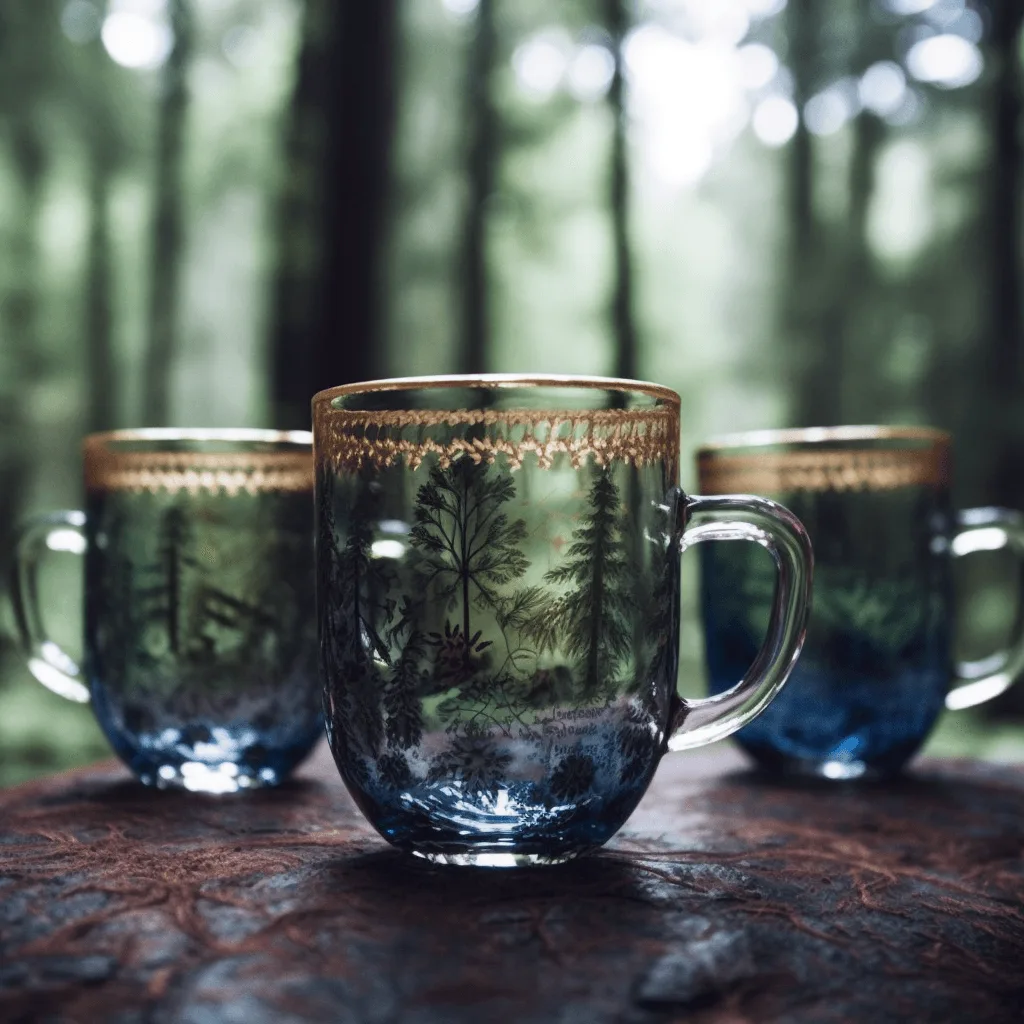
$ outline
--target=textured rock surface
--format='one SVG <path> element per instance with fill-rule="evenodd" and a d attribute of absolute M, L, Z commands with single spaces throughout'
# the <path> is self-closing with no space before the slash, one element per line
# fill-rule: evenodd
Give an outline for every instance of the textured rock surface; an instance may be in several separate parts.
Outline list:
<path fill-rule="evenodd" d="M 162 1022 L 509 1022 L 814 1021 L 1020 1021 L 1024 1009 L 1024 770 L 928 761 L 894 787 L 821 787 L 773 784 L 746 772 L 732 752 L 668 756 L 642 806 L 606 851 L 563 867 L 518 872 L 437 868 L 397 855 L 362 822 L 322 749 L 293 782 L 276 791 L 220 799 L 148 791 L 110 764 L 0 792 L 0 1019 L 5 1021 Z"/>

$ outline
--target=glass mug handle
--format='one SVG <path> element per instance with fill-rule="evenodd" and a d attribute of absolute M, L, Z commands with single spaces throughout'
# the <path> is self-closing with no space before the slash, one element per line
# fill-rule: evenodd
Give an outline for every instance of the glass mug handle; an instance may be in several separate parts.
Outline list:
<path fill-rule="evenodd" d="M 788 678 L 804 644 L 811 599 L 813 567 L 813 554 L 810 539 L 801 522 L 788 509 L 767 499 L 747 495 L 683 496 L 678 508 L 683 531 L 679 554 L 696 544 L 712 541 L 745 541 L 759 544 L 769 551 L 776 565 L 777 579 L 767 634 L 758 655 L 743 678 L 724 693 L 696 700 L 678 698 L 667 744 L 669 751 L 690 749 L 723 739 L 750 722 L 768 705 Z"/>
<path fill-rule="evenodd" d="M 1011 638 L 1006 648 L 982 659 L 958 662 L 955 667 L 954 685 L 945 698 L 948 710 L 960 710 L 986 702 L 1005 692 L 1024 671 L 1024 588 L 1022 590 Z M 954 559 L 982 551 L 993 551 L 1009 548 L 1018 560 L 1020 571 L 1024 574 L 1024 516 L 1013 510 L 991 507 L 963 510 L 957 517 L 958 530 L 950 545 Z"/>
<path fill-rule="evenodd" d="M 57 694 L 75 702 L 86 703 L 91 699 L 77 663 L 49 638 L 44 625 L 38 597 L 38 577 L 43 560 L 48 552 L 64 552 L 81 555 L 86 551 L 85 524 L 86 518 L 84 512 L 68 510 L 47 514 L 31 520 L 23 526 L 15 542 L 11 589 L 12 601 L 19 638 L 28 660 L 28 667 L 38 681 Z"/>

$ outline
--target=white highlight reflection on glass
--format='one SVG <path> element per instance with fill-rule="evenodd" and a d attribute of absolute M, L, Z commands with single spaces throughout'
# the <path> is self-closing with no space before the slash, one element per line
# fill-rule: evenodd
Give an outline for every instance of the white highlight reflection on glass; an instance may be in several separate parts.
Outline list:
<path fill-rule="evenodd" d="M 869 66 L 861 77 L 858 87 L 860 101 L 865 108 L 882 117 L 891 115 L 898 111 L 903 103 L 907 92 L 906 78 L 899 65 L 891 61 L 880 61 Z"/>
<path fill-rule="evenodd" d="M 983 69 L 984 63 L 980 50 L 971 42 L 958 35 L 944 34 L 921 39 L 909 49 L 906 58 L 907 67 L 911 75 L 920 81 L 951 89 L 967 86 L 977 80 Z"/>
<path fill-rule="evenodd" d="M 160 67 L 167 59 L 173 46 L 173 34 L 166 23 L 133 11 L 117 11 L 107 16 L 103 23 L 101 37 L 104 47 L 111 58 L 122 66 L 139 70 L 150 70 Z"/>
<path fill-rule="evenodd" d="M 46 539 L 46 545 L 49 550 L 56 552 L 63 552 L 75 554 L 83 554 L 86 549 L 86 542 L 84 537 L 75 530 L 67 529 L 55 529 L 49 533 Z"/>
<path fill-rule="evenodd" d="M 760 102 L 754 112 L 752 126 L 756 135 L 761 142 L 770 147 L 780 147 L 786 144 L 795 133 L 798 125 L 798 115 L 794 104 L 789 100 L 780 96 L 771 96 Z"/>
<path fill-rule="evenodd" d="M 372 542 L 371 547 L 371 555 L 375 558 L 400 559 L 405 553 L 406 549 L 406 545 L 399 540 L 385 539 Z"/>

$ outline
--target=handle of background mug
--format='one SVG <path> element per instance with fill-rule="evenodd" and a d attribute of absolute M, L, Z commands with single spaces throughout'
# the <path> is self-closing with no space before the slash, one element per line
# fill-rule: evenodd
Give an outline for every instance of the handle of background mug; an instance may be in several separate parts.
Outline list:
<path fill-rule="evenodd" d="M 955 683 L 946 698 L 946 707 L 951 710 L 959 710 L 983 703 L 1003 693 L 1024 671 L 1024 586 L 1018 596 L 1018 609 L 1010 641 L 1006 648 L 982 659 L 958 662 L 955 668 Z M 981 551 L 991 551 L 1009 548 L 1016 557 L 1024 574 L 1024 516 L 1013 510 L 989 507 L 966 510 L 958 514 L 958 530 L 951 543 L 952 555 L 957 558 Z"/>
<path fill-rule="evenodd" d="M 31 520 L 23 526 L 15 541 L 14 560 L 10 589 L 19 638 L 28 660 L 28 667 L 38 681 L 57 694 L 75 702 L 86 703 L 90 700 L 89 690 L 82 680 L 82 673 L 76 662 L 48 637 L 41 613 L 38 596 L 39 570 L 48 552 L 65 552 L 81 556 L 86 549 L 84 512 L 71 510 L 50 513 Z"/>
<path fill-rule="evenodd" d="M 768 550 L 776 565 L 777 579 L 767 635 L 757 656 L 746 675 L 729 690 L 703 699 L 685 700 L 678 697 L 667 746 L 672 751 L 688 749 L 721 740 L 747 724 L 769 704 L 787 679 L 803 647 L 810 606 L 814 557 L 809 537 L 801 522 L 785 508 L 769 500 L 749 495 L 682 496 L 679 505 L 680 524 L 684 527 L 679 553 L 697 544 L 712 541 L 745 541 L 759 544 Z"/>

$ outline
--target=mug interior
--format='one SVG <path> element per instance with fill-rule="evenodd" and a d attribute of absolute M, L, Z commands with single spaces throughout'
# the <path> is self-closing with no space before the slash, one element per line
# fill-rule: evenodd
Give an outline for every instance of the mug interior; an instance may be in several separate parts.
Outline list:
<path fill-rule="evenodd" d="M 345 385 L 318 393 L 313 399 L 314 407 L 329 403 L 331 408 L 342 410 L 404 410 L 419 409 L 448 410 L 484 408 L 498 410 L 521 409 L 550 409 L 580 411 L 618 408 L 641 410 L 667 405 L 679 407 L 679 396 L 670 389 L 653 383 L 609 378 L 566 376 L 529 376 L 486 374 L 474 376 L 446 376 L 391 379 Z"/>

